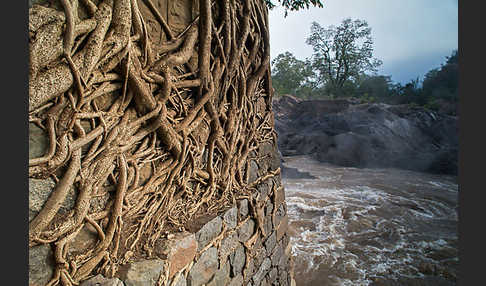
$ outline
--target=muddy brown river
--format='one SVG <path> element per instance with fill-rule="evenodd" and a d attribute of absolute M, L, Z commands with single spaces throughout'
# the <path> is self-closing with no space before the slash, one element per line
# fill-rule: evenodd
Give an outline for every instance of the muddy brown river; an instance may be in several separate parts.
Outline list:
<path fill-rule="evenodd" d="M 298 179 L 282 178 L 285 189 L 290 222 L 290 230 L 297 285 L 456 285 L 459 261 L 458 254 L 458 184 L 456 176 L 437 175 L 394 169 L 370 169 L 348 168 L 319 163 L 306 156 L 284 157 L 284 165 L 312 175 L 316 179 Z"/>

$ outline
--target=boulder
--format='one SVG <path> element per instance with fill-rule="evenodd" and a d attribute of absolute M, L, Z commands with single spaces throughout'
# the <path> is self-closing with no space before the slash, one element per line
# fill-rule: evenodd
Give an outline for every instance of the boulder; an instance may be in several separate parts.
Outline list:
<path fill-rule="evenodd" d="M 354 167 L 372 167 L 385 168 L 390 167 L 425 172 L 457 175 L 458 149 L 458 117 L 406 105 L 391 105 L 379 103 L 365 104 L 356 104 L 339 100 L 323 100 L 293 101 L 289 99 L 274 101 L 274 109 L 279 110 L 275 115 L 275 126 L 278 136 L 278 146 L 283 156 L 304 155 L 310 155 L 317 160 L 341 166 Z M 296 173 L 284 169 L 281 175 L 294 177 Z M 289 105 L 288 100 L 294 103 Z"/>

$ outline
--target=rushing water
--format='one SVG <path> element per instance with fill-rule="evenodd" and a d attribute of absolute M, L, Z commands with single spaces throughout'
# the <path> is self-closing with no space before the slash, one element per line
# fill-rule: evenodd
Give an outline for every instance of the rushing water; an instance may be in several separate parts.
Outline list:
<path fill-rule="evenodd" d="M 296 179 L 282 178 L 285 187 L 290 225 L 290 231 L 297 285 L 454 285 L 458 274 L 458 188 L 457 177 L 441 175 L 435 175 L 395 169 L 368 169 L 348 168 L 319 163 L 305 156 L 285 157 L 284 165 L 312 174 L 317 179 Z"/>

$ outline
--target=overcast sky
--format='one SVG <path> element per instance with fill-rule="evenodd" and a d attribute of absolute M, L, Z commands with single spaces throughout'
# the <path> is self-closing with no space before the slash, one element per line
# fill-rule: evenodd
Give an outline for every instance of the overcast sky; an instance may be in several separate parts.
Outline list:
<path fill-rule="evenodd" d="M 372 35 L 374 42 L 374 56 L 384 62 L 377 73 L 392 76 L 392 80 L 403 84 L 418 77 L 422 79 L 426 72 L 439 66 L 446 61 L 445 56 L 450 56 L 453 50 L 458 48 L 458 0 L 323 0 L 324 8 L 311 8 L 307 10 L 289 12 L 288 16 L 284 19 L 284 10 L 280 7 L 275 8 L 269 13 L 270 29 L 270 43 L 272 59 L 282 52 L 289 51 L 297 58 L 303 60 L 312 55 L 312 47 L 306 44 L 305 40 L 309 36 L 311 23 L 315 21 L 324 27 L 331 25 L 337 26 L 346 18 L 365 20 L 372 29 Z"/>

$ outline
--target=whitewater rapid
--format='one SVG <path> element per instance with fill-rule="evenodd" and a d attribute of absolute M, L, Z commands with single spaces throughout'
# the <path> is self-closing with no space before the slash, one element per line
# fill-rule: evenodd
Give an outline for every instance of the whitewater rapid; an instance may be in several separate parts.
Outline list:
<path fill-rule="evenodd" d="M 348 168 L 319 163 L 306 156 L 284 157 L 284 165 L 312 175 L 316 179 L 293 179 L 281 177 L 285 188 L 290 226 L 290 231 L 297 285 L 454 285 L 458 274 L 458 191 L 457 177 L 422 173 L 395 169 L 368 169 Z"/>

